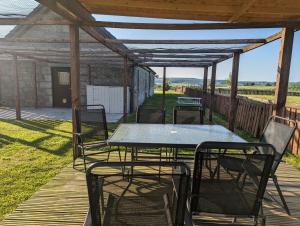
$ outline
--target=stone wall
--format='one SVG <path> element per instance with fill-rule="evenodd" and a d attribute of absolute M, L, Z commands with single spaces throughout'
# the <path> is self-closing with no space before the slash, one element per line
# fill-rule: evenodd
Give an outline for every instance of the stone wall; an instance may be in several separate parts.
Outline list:
<path fill-rule="evenodd" d="M 131 109 L 133 110 L 138 106 L 144 102 L 145 98 L 153 94 L 154 82 L 154 74 L 140 67 L 133 68 L 135 69 L 130 68 L 129 75 L 129 83 L 131 95 Z M 38 107 L 53 107 L 52 86 L 52 82 L 51 67 L 68 67 L 70 65 L 39 62 L 36 64 L 37 88 L 37 99 Z M 30 61 L 18 60 L 18 67 L 21 104 L 22 107 L 31 107 L 35 106 L 35 101 L 34 62 Z M 91 82 L 94 85 L 109 86 L 123 86 L 123 69 L 122 65 L 115 65 L 99 64 L 97 65 L 91 65 Z M 0 61 L 0 105 L 14 107 L 15 105 L 15 80 L 12 76 L 12 61 Z M 80 83 L 81 103 L 86 104 L 86 86 L 89 82 L 88 75 L 88 67 L 86 64 L 82 64 L 80 68 Z"/>
<path fill-rule="evenodd" d="M 37 107 L 53 107 L 52 86 L 52 82 L 51 67 L 71 67 L 67 64 L 59 64 L 38 62 L 36 70 L 37 84 L 35 88 L 34 75 L 35 69 L 33 61 L 21 59 L 18 62 L 18 67 L 20 82 L 21 107 L 31 107 L 35 105 L 35 89 L 37 89 Z M 69 39 L 69 27 L 60 25 L 59 26 L 25 25 L 21 26 L 17 26 L 8 34 L 8 38 L 16 38 L 39 39 L 43 38 L 47 33 L 47 39 Z M 91 66 L 91 80 L 93 85 L 112 86 L 123 86 L 123 65 L 103 63 L 99 62 L 99 64 L 95 64 Z M 131 105 L 132 110 L 135 106 L 140 105 L 151 92 L 148 87 L 152 87 L 151 78 L 148 71 L 142 68 L 133 69 L 131 66 L 129 73 L 129 78 L 128 78 L 132 100 Z M 11 59 L 0 61 L 0 105 L 15 107 L 15 80 L 12 76 L 12 63 Z M 86 104 L 86 86 L 88 83 L 88 68 L 87 64 L 80 64 L 80 81 L 81 103 Z M 29 43 L 21 48 L 31 47 L 42 48 L 52 50 L 57 50 L 70 47 L 67 43 L 34 43 L 36 44 Z M 103 48 L 103 52 L 109 52 L 107 48 L 99 43 L 81 43 L 80 46 L 88 49 Z M 40 11 L 44 19 L 59 19 L 60 16 L 45 8 Z M 80 29 L 80 39 L 87 40 L 92 40 L 92 37 Z M 11 43 L 12 46 L 16 44 Z"/>

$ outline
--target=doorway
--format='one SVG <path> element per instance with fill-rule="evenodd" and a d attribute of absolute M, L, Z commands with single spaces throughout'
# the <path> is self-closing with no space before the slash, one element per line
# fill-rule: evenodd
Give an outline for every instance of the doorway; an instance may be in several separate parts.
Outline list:
<path fill-rule="evenodd" d="M 52 76 L 52 87 L 53 103 L 53 107 L 70 108 L 71 106 L 71 85 L 70 72 L 70 68 L 66 67 L 53 67 L 51 68 Z"/>

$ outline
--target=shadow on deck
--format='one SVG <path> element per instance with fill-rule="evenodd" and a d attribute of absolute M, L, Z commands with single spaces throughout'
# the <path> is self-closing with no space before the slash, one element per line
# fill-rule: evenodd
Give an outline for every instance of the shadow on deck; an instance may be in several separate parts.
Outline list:
<path fill-rule="evenodd" d="M 52 179 L 49 183 L 45 185 L 29 199 L 23 203 L 11 214 L 6 217 L 0 224 L 1 225 L 66 225 L 82 225 L 84 222 L 88 208 L 88 202 L 86 186 L 85 175 L 81 169 L 74 170 L 71 165 L 62 170 L 57 176 Z M 298 170 L 291 166 L 283 163 L 280 166 L 277 172 L 280 184 L 289 206 L 292 216 L 287 215 L 281 207 L 276 202 L 264 201 L 264 212 L 267 217 L 267 226 L 278 225 L 300 225 L 300 175 Z M 275 188 L 271 182 L 268 187 L 268 191 L 276 196 Z"/>

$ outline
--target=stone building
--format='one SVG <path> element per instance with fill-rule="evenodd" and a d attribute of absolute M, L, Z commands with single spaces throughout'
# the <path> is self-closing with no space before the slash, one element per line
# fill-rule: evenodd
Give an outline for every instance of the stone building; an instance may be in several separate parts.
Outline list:
<path fill-rule="evenodd" d="M 0 106 L 15 106 L 15 100 L 16 84 L 13 75 L 13 68 L 12 53 L 18 55 L 17 68 L 19 80 L 19 87 L 22 107 L 71 107 L 70 90 L 70 67 L 69 60 L 70 50 L 68 41 L 69 39 L 69 27 L 65 25 L 17 25 L 10 33 L 6 35 L 5 39 L 12 41 L 4 44 L 0 42 L 0 49 L 2 53 L 0 56 Z M 124 59 L 119 56 L 81 30 L 80 33 L 80 53 L 81 57 L 80 74 L 80 81 L 81 103 L 86 104 L 86 89 L 87 85 L 103 86 L 115 86 L 119 87 L 123 86 L 124 65 L 123 63 Z M 127 79 L 130 92 L 130 105 L 131 109 L 135 109 L 138 105 L 142 104 L 145 98 L 153 94 L 155 73 L 150 68 L 144 67 L 139 67 L 129 64 L 129 70 Z M 58 19 L 60 16 L 46 8 L 38 7 L 28 17 L 35 19 Z M 106 29 L 99 28 L 106 38 L 114 38 Z M 47 42 L 47 40 L 59 40 L 56 42 Z M 123 44 L 120 48 L 126 48 Z M 45 42 L 41 42 L 44 38 Z M 27 56 L 35 56 L 31 58 Z"/>

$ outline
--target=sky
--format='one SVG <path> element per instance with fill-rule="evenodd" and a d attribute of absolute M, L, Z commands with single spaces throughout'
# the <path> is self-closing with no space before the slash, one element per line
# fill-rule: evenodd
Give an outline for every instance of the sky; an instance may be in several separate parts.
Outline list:
<path fill-rule="evenodd" d="M 108 28 L 108 31 L 112 33 L 116 38 L 125 39 L 228 39 L 251 38 L 265 38 L 281 30 L 279 29 L 255 29 L 221 30 L 202 30 L 198 31 L 192 30 L 185 31 L 163 30 L 122 29 Z M 241 55 L 240 61 L 239 78 L 240 81 L 275 81 L 280 45 L 280 40 L 278 40 Z M 155 23 L 159 22 L 166 23 L 188 23 L 199 22 L 201 21 L 181 20 L 158 19 L 146 18 L 99 15 L 93 15 L 98 20 L 109 21 L 132 22 L 140 23 L 144 22 Z M 300 66 L 299 62 L 300 54 L 300 33 L 296 31 L 294 41 L 293 54 L 290 77 L 290 82 L 300 82 Z M 203 78 L 203 68 L 167 68 L 167 77 L 178 77 Z M 217 67 L 217 79 L 227 79 L 232 68 L 232 60 L 230 59 L 218 64 Z M 157 45 L 149 47 L 177 48 L 198 47 L 203 47 L 203 45 L 185 45 L 177 46 Z M 153 68 L 161 78 L 162 75 L 162 68 Z M 147 46 L 134 46 L 130 45 L 129 47 L 140 47 L 144 48 Z M 214 47 L 218 47 L 217 45 L 209 46 L 206 45 L 207 48 Z M 219 47 L 230 47 L 223 45 Z M 210 67 L 209 76 L 210 76 L 211 69 Z"/>

